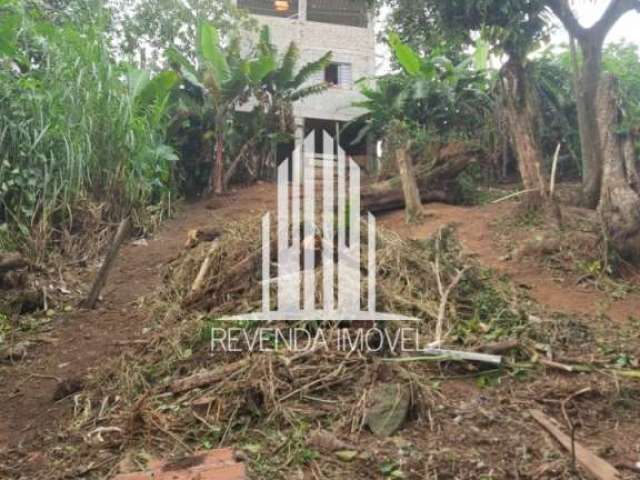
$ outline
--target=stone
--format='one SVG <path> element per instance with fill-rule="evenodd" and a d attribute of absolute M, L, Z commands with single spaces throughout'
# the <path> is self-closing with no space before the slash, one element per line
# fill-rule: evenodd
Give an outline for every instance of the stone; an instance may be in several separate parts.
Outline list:
<path fill-rule="evenodd" d="M 410 393 L 407 387 L 396 383 L 377 386 L 372 393 L 373 400 L 368 412 L 366 422 L 372 432 L 377 435 L 385 437 L 389 437 L 399 430 L 403 424 L 408 414 L 410 405 Z"/>

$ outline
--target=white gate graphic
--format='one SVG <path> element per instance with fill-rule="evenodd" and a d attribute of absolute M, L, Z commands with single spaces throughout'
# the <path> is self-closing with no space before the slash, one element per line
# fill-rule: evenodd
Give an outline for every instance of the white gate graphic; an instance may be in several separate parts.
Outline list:
<path fill-rule="evenodd" d="M 262 311 L 225 318 L 229 320 L 270 321 L 289 321 L 312 320 L 335 321 L 377 320 L 387 321 L 417 320 L 400 315 L 376 312 L 376 220 L 371 213 L 367 213 L 366 286 L 366 309 L 362 308 L 361 242 L 360 167 L 337 145 L 329 134 L 323 132 L 323 154 L 315 151 L 315 131 L 304 140 L 304 145 L 297 144 L 291 159 L 285 161 L 277 168 L 277 261 L 274 269 L 271 260 L 271 214 L 266 214 L 262 221 Z M 316 274 L 316 253 L 318 241 L 320 245 L 322 271 L 321 302 L 316 302 L 317 283 Z M 275 281 L 277 289 L 277 309 L 271 310 L 271 287 Z M 278 275 L 271 277 L 272 269 Z"/>

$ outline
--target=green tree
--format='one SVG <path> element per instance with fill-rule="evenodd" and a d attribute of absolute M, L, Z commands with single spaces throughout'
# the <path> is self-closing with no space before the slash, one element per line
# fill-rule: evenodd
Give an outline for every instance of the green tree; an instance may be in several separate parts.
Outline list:
<path fill-rule="evenodd" d="M 530 81 L 528 54 L 547 38 L 548 22 L 544 0 L 481 0 L 470 2 L 463 0 L 419 0 L 433 20 L 433 24 L 442 36 L 461 46 L 472 44 L 477 33 L 487 40 L 495 53 L 505 55 L 507 59 L 501 71 L 501 86 L 503 93 L 505 114 L 508 120 L 506 124 L 518 161 L 519 168 L 525 188 L 530 191 L 526 198 L 530 205 L 538 206 L 547 200 L 547 190 L 543 167 L 543 155 L 538 137 L 537 120 L 539 116 L 537 94 Z"/>
<path fill-rule="evenodd" d="M 275 68 L 274 59 L 266 55 L 259 55 L 254 58 L 244 58 L 241 53 L 238 38 L 232 39 L 228 46 L 223 47 L 217 30 L 212 24 L 203 21 L 199 24 L 198 33 L 197 65 L 193 65 L 189 60 L 175 49 L 171 49 L 166 53 L 170 61 L 180 74 L 185 84 L 199 92 L 198 96 L 204 105 L 205 132 L 204 137 L 208 144 L 207 151 L 211 151 L 210 139 L 215 138 L 215 161 L 213 161 L 210 185 L 215 194 L 224 192 L 224 150 L 225 132 L 237 106 L 248 101 L 250 97 L 252 85 L 258 85 L 266 75 Z"/>
<path fill-rule="evenodd" d="M 474 70 L 472 56 L 456 65 L 435 49 L 421 56 L 393 32 L 388 35 L 395 62 L 403 68 L 400 73 L 383 77 L 372 86 L 365 84 L 361 90 L 366 99 L 354 105 L 368 110 L 352 123 L 361 127 L 356 141 L 360 141 L 366 135 L 387 139 L 387 147 L 393 150 L 396 167 L 400 175 L 404 193 L 407 219 L 410 223 L 419 219 L 422 211 L 419 192 L 410 153 L 412 146 L 410 130 L 418 128 L 437 135 L 459 127 L 459 119 L 477 115 L 487 97 L 484 92 L 487 85 L 482 72 Z M 477 55 L 479 65 L 486 63 Z"/>
<path fill-rule="evenodd" d="M 230 0 L 138 0 L 134 2 L 130 0 L 111 0 L 113 16 L 112 29 L 120 50 L 139 66 L 153 70 L 163 69 L 164 55 L 168 48 L 173 48 L 179 51 L 192 63 L 196 63 L 198 59 L 198 25 L 205 20 L 216 28 L 221 35 L 224 43 L 238 31 L 249 32 L 256 28 L 255 20 L 251 19 L 245 12 L 236 8 Z"/>
<path fill-rule="evenodd" d="M 293 113 L 293 106 L 295 102 L 327 90 L 328 86 L 324 81 L 317 83 L 309 83 L 313 76 L 324 70 L 331 60 L 333 52 L 328 52 L 316 60 L 305 63 L 300 66 L 300 51 L 295 43 L 291 42 L 282 55 L 273 43 L 268 27 L 264 27 L 261 31 L 260 37 L 257 47 L 258 55 L 270 59 L 275 66 L 258 84 L 254 86 L 253 93 L 257 101 L 252 113 L 253 127 L 249 144 L 256 147 L 260 164 L 255 167 L 257 171 L 262 171 L 262 162 L 273 154 L 274 146 L 281 142 L 288 142 L 292 139 L 295 132 L 295 125 Z"/>
<path fill-rule="evenodd" d="M 408 45 L 401 41 L 397 34 L 391 33 L 389 38 L 394 60 L 401 68 L 401 72 L 380 77 L 373 82 L 367 81 L 361 83 L 361 92 L 365 98 L 354 105 L 367 110 L 364 114 L 354 121 L 351 128 L 359 127 L 358 143 L 368 134 L 380 140 L 386 135 L 386 127 L 394 120 L 400 120 L 414 125 L 442 138 L 450 134 L 457 134 L 466 131 L 476 134 L 485 118 L 485 112 L 490 109 L 490 99 L 487 93 L 490 86 L 490 81 L 484 68 L 486 52 L 483 48 L 476 49 L 477 55 L 467 55 L 462 61 L 455 63 L 436 49 L 421 55 Z"/>
<path fill-rule="evenodd" d="M 603 155 L 603 147 L 600 142 L 600 130 L 606 130 L 609 126 L 599 125 L 597 111 L 597 100 L 601 74 L 604 42 L 608 34 L 622 16 L 632 10 L 640 12 L 640 0 L 611 0 L 600 19 L 588 28 L 582 26 L 571 9 L 569 0 L 546 0 L 545 3 L 562 23 L 573 39 L 578 42 L 582 56 L 577 73 L 577 107 L 580 132 L 583 172 L 583 201 L 586 207 L 597 208 L 600 198 L 604 160 Z"/>
<path fill-rule="evenodd" d="M 107 28 L 112 18 L 100 2 L 61 2 L 51 9 L 42 7 L 39 3 L 3 0 L 0 5 L 0 126 L 0 223 L 8 225 L 9 234 L 17 234 L 36 256 L 43 258 L 56 238 L 59 248 L 70 249 L 77 236 L 64 233 L 77 228 L 92 204 L 96 204 L 97 217 L 112 221 L 130 213 L 136 217 L 138 228 L 145 228 L 152 220 L 148 206 L 157 203 L 160 216 L 167 207 L 173 185 L 172 169 L 176 156 L 166 142 L 165 133 L 169 92 L 175 82 L 175 74 L 171 72 L 152 77 L 118 61 L 113 55 Z"/>

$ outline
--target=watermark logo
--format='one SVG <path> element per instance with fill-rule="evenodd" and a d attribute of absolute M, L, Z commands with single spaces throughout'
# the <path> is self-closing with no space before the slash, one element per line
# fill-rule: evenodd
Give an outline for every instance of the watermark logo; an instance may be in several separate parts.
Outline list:
<path fill-rule="evenodd" d="M 262 311 L 224 318 L 229 320 L 264 321 L 359 321 L 396 321 L 417 320 L 401 315 L 376 311 L 376 221 L 372 214 L 368 212 L 366 223 L 362 221 L 360 195 L 361 169 L 334 141 L 332 137 L 324 131 L 322 152 L 316 152 L 314 131 L 300 144 L 296 145 L 292 157 L 277 168 L 277 263 L 272 265 L 272 214 L 266 214 L 262 221 Z M 277 289 L 276 310 L 271 308 L 271 290 L 274 283 Z M 361 227 L 367 228 L 365 256 L 362 252 Z M 316 277 L 317 264 L 322 266 L 320 279 Z M 362 282 L 362 269 L 367 271 L 366 282 Z M 366 292 L 366 302 L 361 300 Z"/>

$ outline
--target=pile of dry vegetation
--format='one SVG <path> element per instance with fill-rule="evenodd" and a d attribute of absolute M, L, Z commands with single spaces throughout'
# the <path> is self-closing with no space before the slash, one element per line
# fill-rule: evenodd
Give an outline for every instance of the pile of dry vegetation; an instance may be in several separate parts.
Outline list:
<path fill-rule="evenodd" d="M 429 424 L 437 390 L 433 383 L 439 378 L 481 375 L 497 367 L 446 357 L 402 356 L 388 346 L 374 355 L 330 347 L 341 331 L 356 330 L 362 326 L 337 324 L 326 330 L 326 342 L 311 350 L 298 352 L 279 349 L 254 353 L 211 352 L 211 326 L 231 326 L 217 317 L 260 309 L 261 250 L 258 220 L 228 226 L 220 237 L 188 249 L 168 267 L 163 292 L 157 303 L 157 327 L 135 354 L 127 354 L 104 369 L 89 388 L 74 397 L 74 419 L 64 435 L 57 437 L 59 446 L 47 453 L 60 475 L 90 477 L 140 469 L 152 455 L 179 456 L 199 449 L 227 445 L 241 446 L 257 478 L 292 478 L 304 467 L 319 469 L 332 479 L 376 461 L 351 443 L 369 431 L 383 438 L 393 434 L 408 423 Z M 414 327 L 429 339 L 440 320 L 447 346 L 468 350 L 513 351 L 512 361 L 529 359 L 538 342 L 552 342 L 574 325 L 555 323 L 555 332 L 523 310 L 531 308 L 507 282 L 497 280 L 466 256 L 451 229 L 445 228 L 427 242 L 407 241 L 390 232 L 379 229 L 377 243 L 378 310 L 394 312 L 421 319 Z M 315 321 L 292 326 L 314 333 L 319 327 Z M 192 285 L 200 273 L 201 284 L 195 292 Z M 387 332 L 401 327 L 395 324 L 379 330 Z M 202 266 L 206 259 L 209 266 L 203 277 Z M 534 367 L 508 362 L 520 369 Z M 254 328 L 239 322 L 232 326 Z M 563 348 L 576 347 L 570 340 Z"/>

